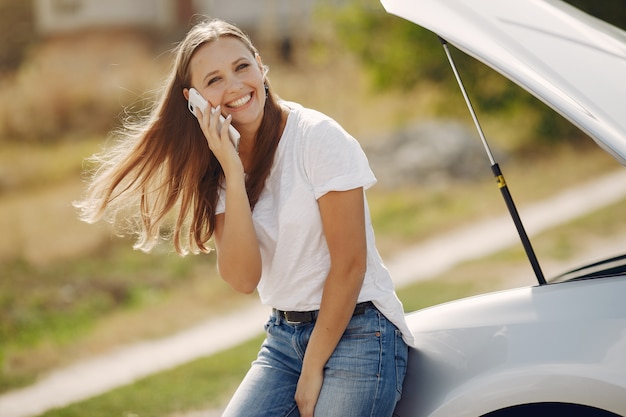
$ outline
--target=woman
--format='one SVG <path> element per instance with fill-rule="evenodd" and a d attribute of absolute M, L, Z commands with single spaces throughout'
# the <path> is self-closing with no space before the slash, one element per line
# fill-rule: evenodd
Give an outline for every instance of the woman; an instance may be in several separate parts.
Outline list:
<path fill-rule="evenodd" d="M 267 70 L 254 46 L 241 30 L 220 20 L 202 22 L 191 29 L 177 49 L 175 64 L 163 95 L 151 118 L 141 126 L 126 130 L 125 137 L 111 150 L 95 157 L 99 167 L 80 206 L 84 221 L 95 221 L 104 217 L 118 224 L 122 217 L 134 214 L 140 227 L 137 247 L 148 251 L 158 240 L 163 226 L 169 226 L 177 252 L 209 252 L 208 239 L 214 237 L 219 275 L 237 291 L 250 294 L 257 289 L 262 302 L 274 308 L 266 326 L 267 338 L 250 370 L 225 411 L 224 416 L 391 416 L 401 391 L 406 365 L 407 345 L 413 342 L 390 278 L 376 250 L 364 190 L 374 184 L 376 180 L 358 143 L 331 119 L 318 112 L 276 98 L 267 79 Z M 217 111 L 197 112 L 197 119 L 186 109 L 191 87 L 196 89 Z M 241 135 L 238 150 L 230 140 L 228 129 L 231 123 Z M 169 225 L 170 213 L 176 213 L 174 223 Z M 226 120 L 219 126 L 220 112 Z"/>

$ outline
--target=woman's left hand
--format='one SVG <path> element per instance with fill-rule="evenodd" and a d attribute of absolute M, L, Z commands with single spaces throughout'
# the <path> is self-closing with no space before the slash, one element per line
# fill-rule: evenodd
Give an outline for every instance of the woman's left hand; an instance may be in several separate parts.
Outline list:
<path fill-rule="evenodd" d="M 323 368 L 309 371 L 304 368 L 298 381 L 295 398 L 301 417 L 313 417 L 315 408 L 322 386 L 324 377 L 323 374 Z"/>

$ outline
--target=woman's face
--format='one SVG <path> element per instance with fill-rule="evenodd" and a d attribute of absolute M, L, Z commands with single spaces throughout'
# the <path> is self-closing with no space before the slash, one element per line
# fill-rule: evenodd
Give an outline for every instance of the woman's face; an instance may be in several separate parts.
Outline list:
<path fill-rule="evenodd" d="M 256 132 L 261 123 L 265 101 L 264 77 L 262 64 L 260 58 L 256 56 L 238 39 L 231 37 L 223 37 L 203 45 L 197 50 L 190 61 L 191 83 L 209 103 L 213 107 L 221 106 L 221 111 L 224 116 L 232 115 L 232 124 L 241 131 Z"/>

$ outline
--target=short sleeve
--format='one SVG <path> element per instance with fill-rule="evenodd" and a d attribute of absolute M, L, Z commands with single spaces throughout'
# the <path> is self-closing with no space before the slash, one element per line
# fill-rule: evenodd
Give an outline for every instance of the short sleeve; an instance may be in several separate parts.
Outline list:
<path fill-rule="evenodd" d="M 371 169 L 367 158 L 358 141 L 348 134 L 344 129 L 331 119 L 327 119 L 310 127 L 305 147 L 304 162 L 306 173 L 314 189 L 315 198 L 318 199 L 327 193 L 333 191 L 345 191 L 361 187 L 367 189 L 374 185 L 377 181 Z"/>

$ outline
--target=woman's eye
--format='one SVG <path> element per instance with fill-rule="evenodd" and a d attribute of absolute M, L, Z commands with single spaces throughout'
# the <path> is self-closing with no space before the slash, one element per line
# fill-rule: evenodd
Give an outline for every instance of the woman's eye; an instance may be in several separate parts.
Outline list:
<path fill-rule="evenodd" d="M 240 64 L 236 67 L 237 71 L 242 70 L 250 66 L 249 65 L 248 63 L 243 63 L 241 64 Z"/>
<path fill-rule="evenodd" d="M 207 84 L 210 85 L 211 85 L 220 80 L 220 78 L 218 77 L 214 77 L 209 80 Z"/>

